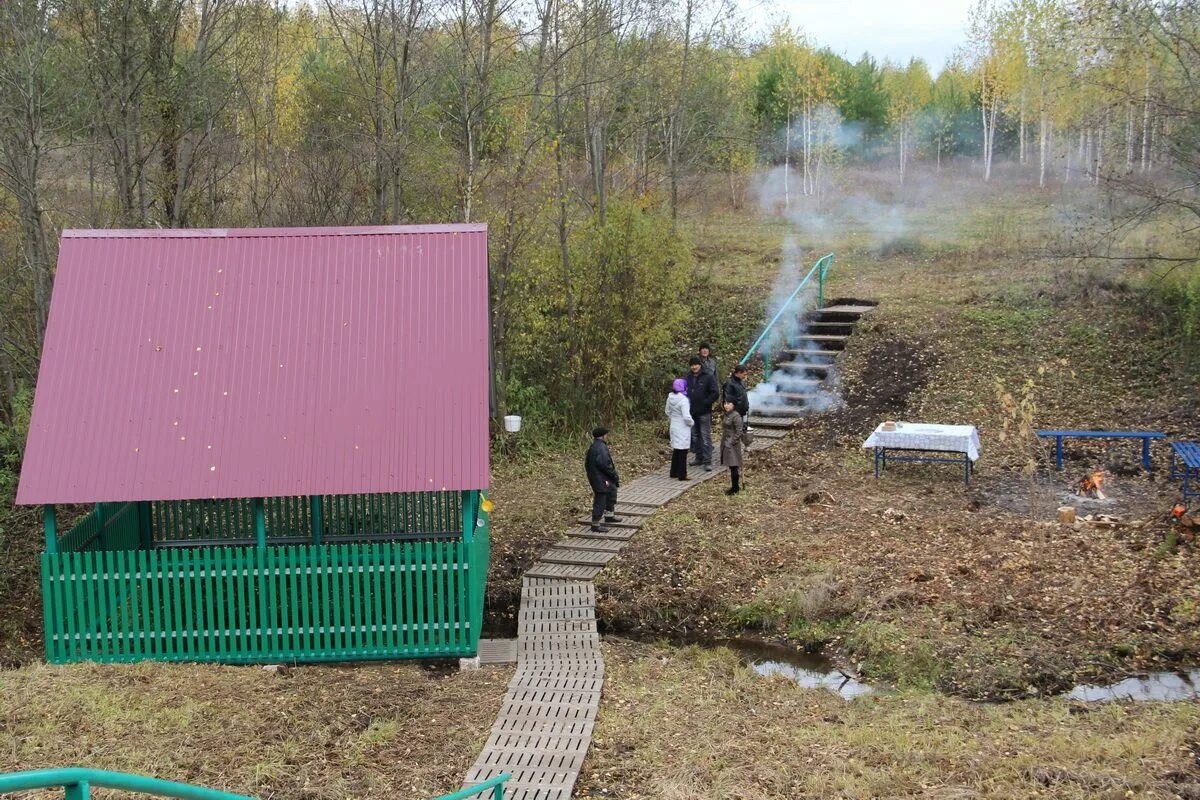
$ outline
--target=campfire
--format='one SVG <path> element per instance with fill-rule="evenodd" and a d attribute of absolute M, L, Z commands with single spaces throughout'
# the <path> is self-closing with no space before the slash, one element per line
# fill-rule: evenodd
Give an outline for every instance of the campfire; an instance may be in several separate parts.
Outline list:
<path fill-rule="evenodd" d="M 1107 499 L 1103 489 L 1106 478 L 1106 471 L 1102 470 L 1096 470 L 1084 476 L 1077 485 L 1076 494 L 1080 496 L 1093 498 L 1101 500 Z"/>

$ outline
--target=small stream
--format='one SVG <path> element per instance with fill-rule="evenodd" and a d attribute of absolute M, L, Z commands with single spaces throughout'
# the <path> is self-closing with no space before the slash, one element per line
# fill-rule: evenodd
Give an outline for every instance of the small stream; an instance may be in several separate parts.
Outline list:
<path fill-rule="evenodd" d="M 733 638 L 697 644 L 727 647 L 740 655 L 743 661 L 762 677 L 785 677 L 805 688 L 820 688 L 834 692 L 848 700 L 876 692 L 877 689 L 860 681 L 850 673 L 840 668 L 829 658 L 818 653 L 807 653 L 785 646 L 754 640 Z"/>
<path fill-rule="evenodd" d="M 737 652 L 746 664 L 762 677 L 785 677 L 805 688 L 820 688 L 835 692 L 848 700 L 886 690 L 862 682 L 849 672 L 839 668 L 835 662 L 823 655 L 803 652 L 781 645 L 752 640 L 732 638 L 705 642 L 690 642 L 704 646 L 723 646 Z M 1061 695 L 1063 699 L 1090 703 L 1118 701 L 1149 702 L 1176 702 L 1200 698 L 1200 669 L 1183 672 L 1159 672 L 1129 677 L 1110 685 L 1094 685 L 1082 684 Z"/>

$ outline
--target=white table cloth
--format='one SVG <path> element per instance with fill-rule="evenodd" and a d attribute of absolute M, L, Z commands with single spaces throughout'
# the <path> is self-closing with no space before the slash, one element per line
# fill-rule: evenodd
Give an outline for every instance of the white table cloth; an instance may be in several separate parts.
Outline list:
<path fill-rule="evenodd" d="M 895 431 L 884 431 L 881 423 L 863 444 L 862 448 L 897 448 L 965 453 L 972 462 L 978 460 L 980 453 L 980 442 L 977 429 L 970 425 L 949 425 L 901 422 L 897 422 Z"/>

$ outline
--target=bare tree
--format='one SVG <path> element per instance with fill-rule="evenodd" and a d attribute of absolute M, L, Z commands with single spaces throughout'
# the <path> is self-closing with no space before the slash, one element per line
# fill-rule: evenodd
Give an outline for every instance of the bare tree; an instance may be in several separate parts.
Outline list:
<path fill-rule="evenodd" d="M 55 38 L 52 28 L 52 10 L 48 0 L 14 0 L 0 5 L 0 181 L 16 200 L 22 250 L 22 261 L 31 278 L 36 316 L 37 343 L 40 348 L 48 315 L 52 283 L 51 254 L 41 190 L 43 160 L 49 145 L 46 125 L 54 78 L 51 61 Z"/>

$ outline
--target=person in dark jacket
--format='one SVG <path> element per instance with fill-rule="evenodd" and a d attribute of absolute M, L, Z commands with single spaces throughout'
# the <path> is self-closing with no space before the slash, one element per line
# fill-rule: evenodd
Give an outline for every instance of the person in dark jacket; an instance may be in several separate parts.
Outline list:
<path fill-rule="evenodd" d="M 598 427 L 593 430 L 593 441 L 585 457 L 585 471 L 593 492 L 593 505 L 591 519 L 591 530 L 595 532 L 606 532 L 610 530 L 602 524 L 602 520 L 610 523 L 621 522 L 622 518 L 615 515 L 615 509 L 619 479 L 619 475 L 611 456 L 606 440 L 608 428 Z"/>
<path fill-rule="evenodd" d="M 692 451 L 695 456 L 694 465 L 703 465 L 706 471 L 712 471 L 712 427 L 713 405 L 719 398 L 719 389 L 715 376 L 705 371 L 700 357 L 691 357 L 690 362 L 690 370 L 686 378 L 688 384 L 687 393 L 694 424 L 692 428 Z"/>
<path fill-rule="evenodd" d="M 714 376 L 714 378 L 719 380 L 718 375 L 717 361 L 713 355 L 711 346 L 706 342 L 701 342 L 698 348 L 698 353 L 702 363 L 702 367 L 705 371 Z"/>
<path fill-rule="evenodd" d="M 747 366 L 743 363 L 738 363 L 734 368 L 729 379 L 724 386 L 722 400 L 732 403 L 735 411 L 739 414 L 744 425 L 748 419 L 749 411 L 748 393 L 744 383 L 748 370 Z"/>

